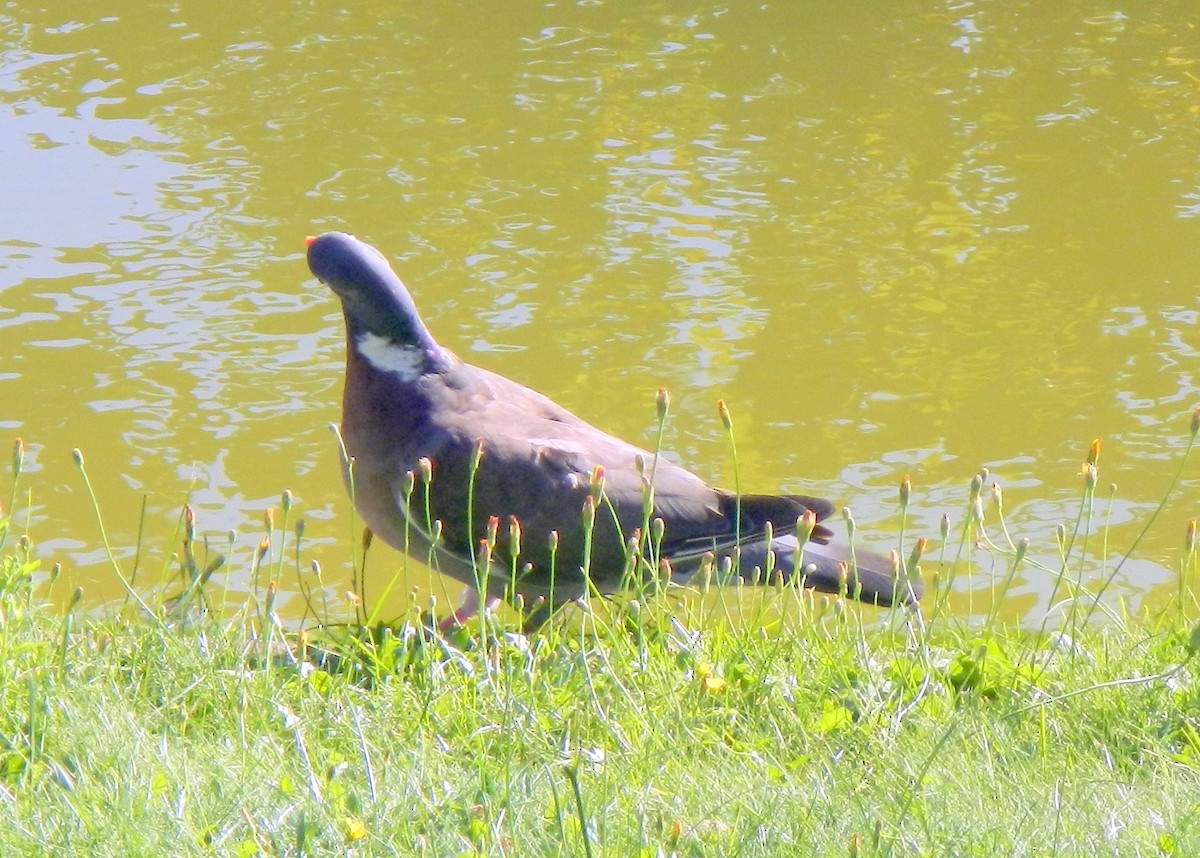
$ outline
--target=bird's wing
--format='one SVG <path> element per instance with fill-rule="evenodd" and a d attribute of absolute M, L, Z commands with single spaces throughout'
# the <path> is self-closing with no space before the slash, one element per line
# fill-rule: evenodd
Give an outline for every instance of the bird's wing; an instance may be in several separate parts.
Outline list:
<path fill-rule="evenodd" d="M 604 495 L 598 507 L 589 549 L 593 576 L 619 575 L 625 561 L 624 543 L 644 521 L 644 480 L 636 464 L 640 456 L 648 472 L 654 464 L 654 455 L 595 428 L 542 395 L 488 371 L 463 365 L 461 374 L 431 378 L 427 385 L 429 439 L 420 452 L 434 462 L 434 476 L 429 493 L 432 517 L 442 519 L 443 538 L 457 553 L 466 554 L 486 535 L 489 517 L 496 516 L 504 533 L 508 531 L 510 515 L 520 522 L 522 533 L 521 561 L 545 568 L 551 561 L 547 545 L 550 531 L 558 532 L 559 545 L 555 560 L 559 568 L 579 566 L 586 538 L 581 515 L 596 466 L 604 470 Z M 683 541 L 721 535 L 730 527 L 723 510 L 724 496 L 690 472 L 661 458 L 654 469 L 654 514 L 666 519 L 670 539 Z M 478 441 L 483 452 L 473 474 L 471 462 Z"/>

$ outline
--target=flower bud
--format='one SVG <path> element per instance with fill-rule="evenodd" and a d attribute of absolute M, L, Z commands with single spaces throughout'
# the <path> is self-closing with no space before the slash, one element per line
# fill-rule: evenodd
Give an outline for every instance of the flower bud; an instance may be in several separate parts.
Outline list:
<path fill-rule="evenodd" d="M 651 522 L 651 536 L 654 544 L 657 545 L 661 543 L 665 532 L 665 520 L 660 516 L 654 518 Z"/>
<path fill-rule="evenodd" d="M 664 421 L 669 411 L 670 395 L 667 388 L 658 388 L 656 395 L 656 410 L 658 419 L 660 422 Z"/>
<path fill-rule="evenodd" d="M 513 557 L 518 557 L 521 552 L 521 527 L 518 520 L 515 516 L 509 515 L 509 548 L 510 552 Z"/>
<path fill-rule="evenodd" d="M 732 431 L 733 427 L 732 418 L 728 407 L 724 399 L 719 399 L 717 404 L 721 421 L 727 431 Z"/>

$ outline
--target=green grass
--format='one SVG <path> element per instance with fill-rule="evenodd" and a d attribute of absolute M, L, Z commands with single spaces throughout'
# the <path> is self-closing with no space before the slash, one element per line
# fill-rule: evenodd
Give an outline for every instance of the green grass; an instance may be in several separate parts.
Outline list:
<path fill-rule="evenodd" d="M 997 598 L 1033 552 L 1005 537 L 998 495 L 985 504 L 982 479 L 971 485 L 962 534 L 947 530 L 939 563 L 902 544 L 907 563 L 942 568 L 929 591 L 919 624 L 785 587 L 727 601 L 659 593 L 576 611 L 530 638 L 503 616 L 446 636 L 429 629 L 416 608 L 390 626 L 315 627 L 286 633 L 272 611 L 275 589 L 291 565 L 283 562 L 290 496 L 279 525 L 269 516 L 263 549 L 246 561 L 258 588 L 239 610 L 203 610 L 225 558 L 201 558 L 193 518 L 181 515 L 183 550 L 166 583 L 146 588 L 131 580 L 125 608 L 85 615 L 76 599 L 65 612 L 43 605 L 54 576 L 40 575 L 29 538 L 0 520 L 0 853 L 4 855 L 908 855 L 1200 855 L 1200 694 L 1197 665 L 1194 528 L 1190 528 L 1178 597 L 1155 616 L 1132 618 L 1096 609 L 1100 587 L 1077 583 L 1086 545 L 1105 541 L 1089 529 L 1096 473 L 1085 468 L 1080 520 L 1059 539 L 1060 624 L 1036 632 L 1009 629 L 992 610 L 968 623 L 946 612 L 944 593 L 956 576 L 971 574 L 966 546 L 996 530 Z"/>

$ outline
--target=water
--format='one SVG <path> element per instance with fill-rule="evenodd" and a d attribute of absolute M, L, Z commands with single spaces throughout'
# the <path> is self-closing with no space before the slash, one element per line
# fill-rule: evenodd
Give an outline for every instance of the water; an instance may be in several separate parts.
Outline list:
<path fill-rule="evenodd" d="M 700 8 L 688 3 L 471 4 L 205 8 L 152 2 L 118 15 L 69 3 L 47 10 L 16 2 L 1 10 L 0 209 L 0 430 L 29 444 L 30 531 L 46 561 L 58 559 L 95 604 L 118 595 L 70 449 L 83 448 L 114 546 L 129 570 L 141 528 L 140 574 L 155 578 L 168 559 L 181 504 L 190 496 L 202 532 L 223 545 L 231 528 L 245 558 L 284 487 L 296 492 L 310 556 L 322 562 L 335 597 L 342 591 L 354 532 L 328 424 L 339 419 L 342 326 L 336 303 L 303 264 L 304 234 L 349 228 L 392 257 L 436 336 L 463 357 L 535 387 L 610 432 L 650 445 L 656 387 L 673 390 L 670 454 L 713 482 L 731 486 L 734 467 L 714 403 L 724 397 L 734 414 L 743 487 L 822 494 L 853 506 L 863 542 L 886 550 L 901 530 L 895 489 L 906 473 L 916 485 L 906 535 L 936 538 L 942 513 L 961 523 L 969 477 L 985 465 L 1004 488 L 1010 529 L 1052 559 L 1055 526 L 1076 519 L 1087 444 L 1103 439 L 1100 521 L 1110 521 L 1108 572 L 1163 496 L 1178 465 L 1195 404 L 1200 243 L 1200 22 L 1183 6 L 1120 12 L 1100 3 L 793 3 Z M 1109 592 L 1136 602 L 1172 593 L 1186 519 L 1197 513 L 1195 463 Z M 1044 573 L 1024 571 L 1006 612 L 1037 619 L 1053 584 Z M 987 604 L 983 576 L 955 596 L 962 612 Z M 399 555 L 372 548 L 371 568 L 380 582 L 400 565 Z M 235 591 L 247 585 L 244 563 L 222 582 Z M 409 570 L 398 593 L 429 576 Z"/>

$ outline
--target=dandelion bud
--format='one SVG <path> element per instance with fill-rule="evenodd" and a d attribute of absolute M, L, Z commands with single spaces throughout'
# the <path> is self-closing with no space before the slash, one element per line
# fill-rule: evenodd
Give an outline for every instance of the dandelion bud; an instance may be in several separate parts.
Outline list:
<path fill-rule="evenodd" d="M 55 562 L 53 565 L 49 574 L 49 581 L 52 585 L 57 580 L 61 573 L 62 567 L 60 562 Z"/>
<path fill-rule="evenodd" d="M 1030 544 L 1029 538 L 1023 538 L 1018 541 L 1014 558 L 1014 566 L 1019 565 L 1027 554 Z"/>
<path fill-rule="evenodd" d="M 257 551 L 257 560 L 261 563 L 268 553 L 270 548 L 270 540 L 268 536 L 264 535 L 260 540 Z"/>
<path fill-rule="evenodd" d="M 660 579 L 664 584 L 668 583 L 672 580 L 673 574 L 672 566 L 668 558 L 661 558 L 659 561 L 659 571 Z"/>
<path fill-rule="evenodd" d="M 853 539 L 855 533 L 856 525 L 850 509 L 849 507 L 843 507 L 842 514 L 847 530 L 847 539 Z"/>
<path fill-rule="evenodd" d="M 797 529 L 798 542 L 802 545 L 808 541 L 817 524 L 817 518 L 814 511 L 806 508 L 802 515 L 798 518 Z"/>
<path fill-rule="evenodd" d="M 1003 508 L 1002 487 L 997 483 L 992 483 L 991 490 L 992 501 L 996 509 L 1002 512 Z"/>
<path fill-rule="evenodd" d="M 274 507 L 268 507 L 264 513 L 264 523 L 268 532 L 269 533 L 273 532 L 274 528 L 275 512 Z"/>
<path fill-rule="evenodd" d="M 407 500 L 411 495 L 415 486 L 415 475 L 413 470 L 408 470 L 405 474 L 402 483 L 402 496 Z"/>
<path fill-rule="evenodd" d="M 948 514 L 943 513 L 940 520 L 940 531 L 941 537 L 944 541 L 948 538 L 951 522 Z"/>
<path fill-rule="evenodd" d="M 773 540 L 773 525 L 769 520 L 764 523 L 763 534 L 764 542 L 769 546 Z"/>
<path fill-rule="evenodd" d="M 313 575 L 320 581 L 322 576 L 322 570 L 319 561 L 313 559 L 310 564 L 310 569 Z"/>
<path fill-rule="evenodd" d="M 80 468 L 84 468 L 84 458 L 80 448 L 74 448 L 72 451 L 72 455 L 75 465 Z"/>
<path fill-rule="evenodd" d="M 972 501 L 980 494 L 983 484 L 983 477 L 977 473 L 971 480 L 969 492 L 969 497 Z"/>
<path fill-rule="evenodd" d="M 509 515 L 509 548 L 510 552 L 513 557 L 518 557 L 521 552 L 521 527 L 517 517 Z"/>
<path fill-rule="evenodd" d="M 602 465 L 596 465 L 592 470 L 590 476 L 589 488 L 593 497 L 600 498 L 603 496 L 605 483 L 605 471 Z"/>
<path fill-rule="evenodd" d="M 640 453 L 635 455 L 634 460 L 635 468 L 640 476 L 645 477 L 646 464 L 645 457 Z"/>
<path fill-rule="evenodd" d="M 1190 433 L 1193 438 L 1200 432 L 1200 405 L 1194 409 L 1191 420 Z"/>
<path fill-rule="evenodd" d="M 1195 548 L 1197 529 L 1197 518 L 1191 518 L 1187 523 L 1184 547 L 1185 553 L 1189 554 L 1193 552 Z"/>
<path fill-rule="evenodd" d="M 656 405 L 657 417 L 660 422 L 664 421 L 669 411 L 670 395 L 667 388 L 658 388 L 656 395 Z"/>
<path fill-rule="evenodd" d="M 1090 462 L 1084 464 L 1082 471 L 1085 481 L 1085 487 L 1089 490 L 1094 490 L 1097 481 L 1098 473 L 1096 465 Z"/>
<path fill-rule="evenodd" d="M 14 478 L 19 477 L 21 473 L 23 465 L 24 446 L 22 438 L 16 438 L 13 445 L 12 462 L 12 467 Z"/>
<path fill-rule="evenodd" d="M 717 404 L 721 421 L 727 431 L 732 431 L 733 427 L 732 418 L 728 407 L 723 399 L 719 399 Z"/>
<path fill-rule="evenodd" d="M 477 438 L 472 453 L 470 468 L 471 472 L 475 472 L 479 467 L 483 453 L 483 442 L 482 438 Z"/>
<path fill-rule="evenodd" d="M 70 611 L 74 610 L 82 600 L 83 596 L 83 589 L 81 586 L 77 586 L 74 590 L 67 610 Z"/>
<path fill-rule="evenodd" d="M 185 531 L 185 539 L 189 542 L 193 541 L 195 537 L 195 513 L 190 504 L 185 504 L 183 515 Z"/>
<path fill-rule="evenodd" d="M 1065 551 L 1067 533 L 1065 524 L 1060 523 L 1055 530 L 1056 540 L 1060 553 Z"/>
<path fill-rule="evenodd" d="M 909 475 L 906 474 L 901 481 L 899 489 L 899 499 L 902 510 L 908 506 L 911 494 L 911 481 Z"/>
<path fill-rule="evenodd" d="M 484 570 L 488 569 L 491 563 L 492 548 L 487 539 L 480 539 L 477 552 L 477 560 L 478 568 Z"/>
<path fill-rule="evenodd" d="M 365 552 L 369 550 L 373 541 L 373 531 L 368 527 L 364 527 L 361 543 L 363 552 Z"/>
<path fill-rule="evenodd" d="M 665 532 L 665 520 L 660 516 L 654 518 L 651 522 L 651 536 L 655 545 L 660 544 Z"/>
<path fill-rule="evenodd" d="M 488 518 L 486 529 L 486 540 L 490 546 L 494 547 L 497 543 L 497 538 L 499 523 L 499 518 L 493 515 Z"/>
<path fill-rule="evenodd" d="M 306 527 L 304 518 L 301 518 L 296 521 L 295 528 L 295 534 L 297 539 L 302 539 L 304 535 Z"/>
<path fill-rule="evenodd" d="M 559 543 L 559 532 L 556 530 L 551 530 L 548 535 L 548 549 L 553 556 L 557 551 Z"/>
<path fill-rule="evenodd" d="M 585 529 L 589 530 L 593 527 L 594 523 L 596 509 L 595 500 L 590 494 L 585 497 L 582 509 L 582 524 Z"/>
<path fill-rule="evenodd" d="M 443 532 L 443 523 L 441 519 L 436 519 L 433 523 L 431 534 L 431 541 L 435 544 L 441 541 L 441 537 Z"/>
<path fill-rule="evenodd" d="M 910 555 L 908 563 L 908 570 L 915 570 L 919 563 L 927 546 L 927 540 L 923 537 L 918 539 Z"/>
<path fill-rule="evenodd" d="M 1098 438 L 1093 440 L 1090 446 L 1086 462 L 1090 465 L 1096 465 L 1097 463 L 1101 445 L 1101 439 Z"/>
<path fill-rule="evenodd" d="M 285 489 L 282 494 L 281 500 L 281 504 L 284 514 L 287 515 L 290 511 L 292 507 L 294 498 L 292 491 L 289 489 Z"/>
<path fill-rule="evenodd" d="M 430 484 L 433 474 L 433 468 L 432 461 L 427 457 L 420 457 L 417 462 L 417 468 L 419 477 L 422 483 L 427 486 Z"/>

